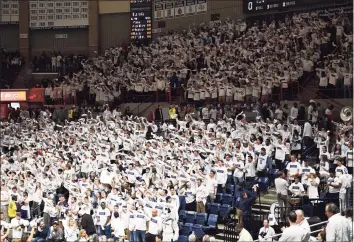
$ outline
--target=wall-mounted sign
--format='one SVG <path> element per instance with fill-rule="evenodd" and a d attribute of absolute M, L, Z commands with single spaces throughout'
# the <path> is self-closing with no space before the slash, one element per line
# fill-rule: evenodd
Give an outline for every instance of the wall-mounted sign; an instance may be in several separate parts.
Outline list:
<path fill-rule="evenodd" d="M 0 94 L 1 94 L 0 101 L 3 102 L 11 102 L 22 101 L 26 101 L 27 99 L 26 95 L 26 91 L 1 91 Z"/>
<path fill-rule="evenodd" d="M 20 39 L 27 39 L 28 38 L 28 34 L 21 34 L 19 35 Z"/>
<path fill-rule="evenodd" d="M 68 37 L 68 35 L 66 34 L 55 34 L 55 38 L 58 39 L 67 39 Z"/>
<path fill-rule="evenodd" d="M 0 24 L 18 24 L 19 20 L 19 0 L 1 0 L 0 3 Z"/>
<path fill-rule="evenodd" d="M 38 0 L 31 0 L 29 4 L 30 18 L 30 28 L 35 29 L 58 28 L 83 28 L 88 26 L 88 0 L 78 0 L 80 1 L 64 0 L 57 1 L 51 0 L 46 1 Z"/>
<path fill-rule="evenodd" d="M 154 19 L 171 18 L 189 16 L 197 14 L 202 14 L 207 12 L 207 0 L 155 0 L 154 3 Z"/>

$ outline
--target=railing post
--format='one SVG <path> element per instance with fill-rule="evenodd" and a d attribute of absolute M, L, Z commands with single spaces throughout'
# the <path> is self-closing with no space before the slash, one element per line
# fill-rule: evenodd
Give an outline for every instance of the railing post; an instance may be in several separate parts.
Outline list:
<path fill-rule="evenodd" d="M 159 92 L 157 88 L 156 93 L 156 103 L 160 102 L 159 101 L 159 97 L 157 96 L 159 96 Z"/>
<path fill-rule="evenodd" d="M 172 100 L 171 95 L 171 88 L 169 88 L 168 93 L 168 97 L 169 103 L 170 105 Z"/>

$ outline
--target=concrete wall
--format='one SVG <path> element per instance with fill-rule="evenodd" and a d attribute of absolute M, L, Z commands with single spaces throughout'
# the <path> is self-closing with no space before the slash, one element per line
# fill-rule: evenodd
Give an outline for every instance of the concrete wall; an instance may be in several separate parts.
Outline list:
<path fill-rule="evenodd" d="M 30 41 L 32 53 L 32 56 L 37 55 L 44 51 L 46 52 L 59 51 L 63 54 L 68 54 L 72 53 L 74 54 L 78 54 L 82 53 L 87 54 L 88 50 L 88 29 L 46 29 L 40 30 L 32 30 L 30 33 Z M 66 35 L 68 38 L 55 38 L 59 35 Z"/>
<path fill-rule="evenodd" d="M 100 50 L 103 51 L 111 47 L 119 45 L 123 43 L 128 43 L 130 36 L 130 12 L 124 13 L 102 14 L 100 15 L 99 28 Z"/>
<path fill-rule="evenodd" d="M 15 24 L 7 24 L 5 25 L 0 25 L 0 46 L 4 48 L 8 51 L 18 51 L 19 49 L 19 25 Z"/>

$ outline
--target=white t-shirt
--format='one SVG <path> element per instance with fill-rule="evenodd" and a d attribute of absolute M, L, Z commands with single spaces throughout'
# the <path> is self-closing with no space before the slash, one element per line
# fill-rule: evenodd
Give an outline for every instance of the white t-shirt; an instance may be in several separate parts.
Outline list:
<path fill-rule="evenodd" d="M 107 218 L 111 216 L 110 210 L 108 208 L 102 209 L 100 206 L 97 210 L 97 214 L 99 217 L 99 223 L 97 223 L 101 226 L 104 226 L 107 220 Z M 108 225 L 111 223 L 109 222 L 107 225 Z"/>

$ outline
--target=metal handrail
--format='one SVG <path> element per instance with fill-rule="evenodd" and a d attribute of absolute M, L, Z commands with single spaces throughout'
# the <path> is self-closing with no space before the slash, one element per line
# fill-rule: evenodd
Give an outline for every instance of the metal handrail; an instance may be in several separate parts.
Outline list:
<path fill-rule="evenodd" d="M 329 222 L 327 221 L 322 221 L 324 222 L 320 222 L 315 224 L 310 225 L 309 227 L 312 227 L 324 224 L 326 224 Z M 267 239 L 272 238 L 274 238 L 282 235 L 284 233 L 280 233 L 275 235 L 274 235 L 270 237 L 267 237 Z M 312 231 L 311 230 L 310 234 L 318 232 L 320 232 L 323 230 L 321 229 L 318 230 Z M 254 242 L 259 242 L 259 240 L 255 240 Z"/>

